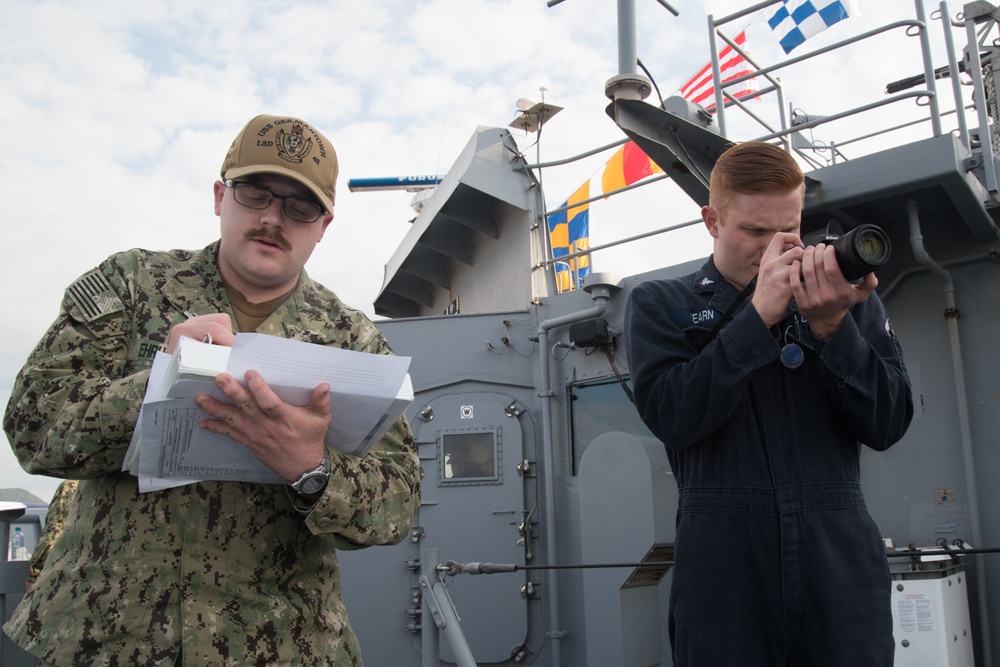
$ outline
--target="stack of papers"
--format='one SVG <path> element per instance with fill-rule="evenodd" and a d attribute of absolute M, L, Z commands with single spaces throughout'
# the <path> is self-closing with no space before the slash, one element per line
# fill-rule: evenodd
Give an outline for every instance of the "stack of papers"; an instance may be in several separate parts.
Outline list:
<path fill-rule="evenodd" d="M 145 492 L 206 480 L 283 483 L 282 478 L 265 466 L 242 444 L 205 430 L 197 424 L 208 416 L 195 405 L 194 397 L 202 393 L 229 402 L 213 382 L 216 375 L 224 371 L 242 383 L 247 370 L 256 370 L 281 399 L 293 405 L 305 406 L 314 388 L 325 381 L 331 385 L 331 421 L 325 440 L 327 445 L 354 456 L 365 456 L 413 400 L 408 357 L 362 353 L 261 334 L 238 333 L 232 348 L 181 338 L 173 355 L 158 353 L 153 364 L 138 423 L 121 469 L 139 477 L 139 490 Z"/>

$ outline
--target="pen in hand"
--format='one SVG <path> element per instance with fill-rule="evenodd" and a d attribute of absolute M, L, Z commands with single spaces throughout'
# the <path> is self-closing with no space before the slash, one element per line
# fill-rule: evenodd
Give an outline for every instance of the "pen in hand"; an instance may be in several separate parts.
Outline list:
<path fill-rule="evenodd" d="M 211 345 L 213 341 L 211 333 L 206 333 L 202 340 L 203 343 L 207 343 Z M 189 319 L 196 317 L 196 315 L 187 310 L 183 310 L 183 314 Z"/>

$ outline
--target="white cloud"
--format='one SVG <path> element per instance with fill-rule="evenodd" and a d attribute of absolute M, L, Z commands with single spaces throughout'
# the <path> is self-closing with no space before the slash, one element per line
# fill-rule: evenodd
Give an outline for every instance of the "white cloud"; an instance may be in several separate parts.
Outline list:
<path fill-rule="evenodd" d="M 546 126 L 539 155 L 544 160 L 563 158 L 623 137 L 605 112 L 604 82 L 617 72 L 615 6 L 604 0 L 570 0 L 549 9 L 542 0 L 382 0 L 370 3 L 251 0 L 80 3 L 75 0 L 6 0 L 0 33 L 0 118 L 4 147 L 0 155 L 7 256 L 0 267 L 8 332 L 0 360 L 0 398 L 4 399 L 22 362 L 54 317 L 65 285 L 109 254 L 132 246 L 158 249 L 203 247 L 217 236 L 218 224 L 211 207 L 211 187 L 229 143 L 243 124 L 256 113 L 287 113 L 307 118 L 332 138 L 342 164 L 336 217 L 307 270 L 351 304 L 370 312 L 383 278 L 383 266 L 410 226 L 409 193 L 349 194 L 345 183 L 350 177 L 444 173 L 479 124 L 506 126 L 514 117 L 517 98 L 540 99 L 543 85 L 549 102 L 565 108 Z M 834 59 L 831 70 L 806 65 L 783 72 L 789 101 L 810 113 L 829 114 L 849 106 L 860 92 L 878 97 L 885 82 L 920 72 L 916 40 L 896 33 L 849 59 Z M 675 90 L 708 59 L 706 15 L 729 15 L 742 5 L 732 0 L 673 3 L 683 14 L 677 19 L 655 2 L 639 2 L 638 54 L 665 95 Z M 697 217 L 697 207 L 666 182 L 593 210 L 592 245 Z M 697 229 L 596 256 L 597 269 L 627 274 L 708 252 Z M 842 23 L 806 43 L 817 47 L 913 13 L 910 0 L 864 2 L 865 15 Z M 602 156 L 544 174 L 549 207 L 555 207 L 602 163 Z M 21 474 L 7 449 L 0 458 L 0 486 L 21 486 L 46 496 L 57 484 Z M 776 58 L 777 47 L 760 18 L 748 27 L 751 52 L 765 62 Z M 730 135 L 745 139 L 760 130 L 733 119 Z M 909 104 L 890 112 L 907 119 L 921 111 Z M 517 137 L 532 161 L 534 135 Z M 773 101 L 753 105 L 776 118 Z M 932 38 L 940 43 L 940 26 L 933 25 Z"/>

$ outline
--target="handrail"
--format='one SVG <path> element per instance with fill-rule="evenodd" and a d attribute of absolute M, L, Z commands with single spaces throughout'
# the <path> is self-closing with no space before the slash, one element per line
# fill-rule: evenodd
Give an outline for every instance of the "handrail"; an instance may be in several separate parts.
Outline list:
<path fill-rule="evenodd" d="M 668 233 L 683 228 L 700 224 L 703 222 L 701 218 L 696 219 L 685 222 L 623 238 L 600 245 L 565 255 L 560 256 L 559 258 L 546 260 L 542 263 L 545 265 L 551 265 L 581 256 L 590 254 L 594 252 L 610 248 L 658 235 Z"/>
<path fill-rule="evenodd" d="M 849 110 L 804 123 L 776 132 L 758 137 L 759 141 L 765 141 L 815 127 L 861 113 L 892 104 L 907 98 L 935 97 L 930 90 L 919 90 L 900 93 L 892 97 Z"/>
<path fill-rule="evenodd" d="M 921 37 L 921 46 L 925 72 L 931 72 L 929 47 L 926 43 L 926 22 L 920 18 L 895 21 L 854 36 L 788 59 L 761 68 L 756 61 L 746 59 L 756 69 L 751 73 L 736 77 L 724 82 L 721 79 L 716 38 L 720 37 L 728 44 L 736 48 L 732 40 L 719 29 L 720 26 L 776 3 L 781 0 L 775 0 L 771 2 L 763 2 L 748 10 L 727 16 L 717 20 L 713 16 L 709 15 L 709 40 L 712 50 L 712 60 L 717 112 L 717 121 L 722 134 L 726 134 L 726 105 L 723 104 L 725 96 L 724 89 L 738 85 L 758 76 L 764 76 L 780 89 L 780 81 L 771 77 L 771 73 L 842 48 L 900 28 L 907 30 L 915 28 Z M 931 119 L 936 135 L 941 133 L 936 107 L 932 109 Z M 918 17 L 922 17 L 923 11 L 920 0 L 915 0 Z M 933 92 L 933 77 L 927 87 Z M 863 113 L 866 109 L 858 108 L 853 113 Z M 783 130 L 787 129 L 782 116 Z M 737 50 L 746 58 L 745 51 Z M 761 122 L 756 116 L 750 114 L 756 121 Z M 739 105 L 745 112 L 749 113 L 745 107 Z M 774 137 L 785 136 L 776 133 Z"/>
<path fill-rule="evenodd" d="M 927 20 L 924 14 L 921 0 L 914 0 L 916 18 L 893 21 L 823 47 L 766 66 L 754 59 L 720 28 L 776 4 L 781 0 L 764 0 L 752 6 L 722 17 L 708 17 L 716 95 L 715 121 L 724 137 L 726 111 L 739 110 L 766 131 L 755 139 L 766 141 L 779 140 L 790 151 L 794 151 L 817 168 L 821 165 L 803 151 L 831 151 L 828 157 L 817 154 L 816 158 L 832 163 L 848 159 L 838 149 L 923 123 L 930 123 L 933 137 L 942 134 L 941 117 L 956 114 L 959 138 L 967 147 L 969 130 L 963 117 L 966 109 L 975 108 L 981 115 L 985 115 L 985 104 L 977 96 L 978 105 L 964 106 L 957 79 L 958 64 L 954 56 L 950 29 L 965 27 L 971 40 L 975 40 L 970 21 L 949 21 L 946 2 L 942 2 L 932 18 L 941 21 L 948 49 L 949 69 L 955 101 L 955 109 L 941 112 L 938 108 L 938 93 L 934 85 L 935 74 L 930 57 Z M 924 88 L 897 92 L 876 101 L 794 125 L 786 112 L 785 93 L 781 78 L 774 75 L 777 71 L 901 29 L 920 38 L 920 57 L 924 65 Z M 813 146 L 793 147 L 789 136 L 823 125 L 914 99 L 918 106 L 928 106 L 927 114 L 913 120 L 895 124 L 840 141 Z M 695 220 L 592 246 L 560 257 L 542 260 L 538 263 L 551 273 L 557 261 L 564 262 L 699 223 Z M 722 40 L 748 61 L 755 72 L 721 82 L 716 39 Z M 669 176 L 655 175 L 631 185 L 546 211 L 545 217 L 658 182 Z M 774 92 L 778 101 L 777 124 L 747 106 L 747 99 L 763 96 Z M 527 166 L 536 170 L 566 165 L 624 144 L 625 139 L 571 157 Z M 725 90 L 756 76 L 763 76 L 769 85 L 741 98 L 734 97 Z M 988 153 L 984 157 L 984 172 L 987 189 L 996 191 L 999 179 L 993 167 L 992 155 Z M 978 95 L 982 90 L 982 72 L 971 68 Z M 990 150 L 989 141 L 983 141 L 985 152 Z"/>

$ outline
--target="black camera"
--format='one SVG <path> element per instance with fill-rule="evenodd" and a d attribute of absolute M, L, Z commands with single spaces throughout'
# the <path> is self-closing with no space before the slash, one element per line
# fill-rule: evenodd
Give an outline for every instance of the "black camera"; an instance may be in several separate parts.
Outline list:
<path fill-rule="evenodd" d="M 810 235 L 803 239 L 804 245 L 814 245 L 822 243 L 834 246 L 838 265 L 846 279 L 853 282 L 862 278 L 867 274 L 881 268 L 890 260 L 891 248 L 889 238 L 885 231 L 873 224 L 862 224 L 844 234 L 832 233 L 829 229 Z"/>

